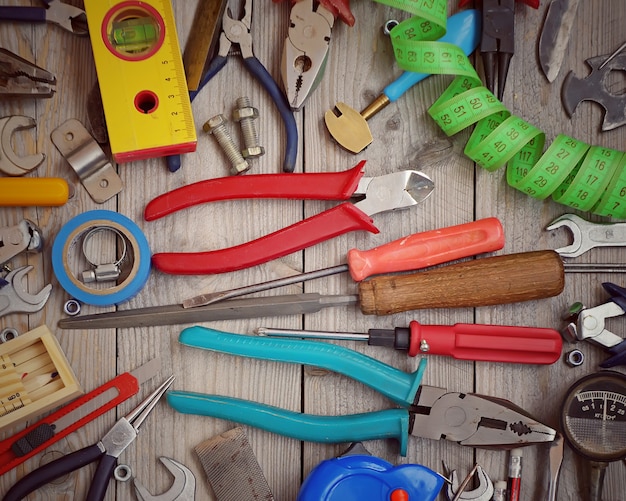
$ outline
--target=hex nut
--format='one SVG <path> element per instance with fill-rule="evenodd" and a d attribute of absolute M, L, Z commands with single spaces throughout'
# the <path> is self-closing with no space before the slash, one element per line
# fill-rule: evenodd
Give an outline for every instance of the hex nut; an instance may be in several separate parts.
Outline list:
<path fill-rule="evenodd" d="M 236 175 L 243 173 L 250 169 L 250 164 L 246 161 L 244 160 L 243 162 L 239 162 L 231 166 L 231 174 Z"/>
<path fill-rule="evenodd" d="M 258 117 L 259 115 L 258 109 L 253 107 L 244 107 L 242 108 L 238 108 L 233 111 L 233 120 L 237 122 L 241 121 L 242 119 L 249 118 L 253 119 Z"/>
<path fill-rule="evenodd" d="M 265 150 L 264 147 L 260 146 L 255 146 L 257 147 L 252 147 L 243 149 L 242 152 L 242 156 L 245 158 L 252 158 L 261 156 L 265 154 Z"/>
<path fill-rule="evenodd" d="M 221 114 L 215 116 L 210 118 L 203 126 L 203 130 L 207 133 L 212 134 L 213 130 L 221 126 L 225 126 L 227 119 Z"/>
<path fill-rule="evenodd" d="M 571 367 L 576 367 L 582 365 L 584 361 L 584 356 L 583 351 L 576 349 L 570 351 L 565 354 L 565 362 Z"/>

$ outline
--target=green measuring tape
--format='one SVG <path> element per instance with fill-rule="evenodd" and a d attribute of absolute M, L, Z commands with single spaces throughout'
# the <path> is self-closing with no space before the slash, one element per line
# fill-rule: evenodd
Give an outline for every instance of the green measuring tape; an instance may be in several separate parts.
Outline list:
<path fill-rule="evenodd" d="M 464 150 L 465 155 L 490 172 L 507 165 L 506 178 L 509 185 L 537 199 L 545 199 L 550 196 L 558 203 L 599 215 L 617 218 L 626 218 L 626 153 L 613 149 L 590 145 L 565 135 L 558 135 L 545 151 L 545 133 L 523 119 L 512 114 L 483 84 L 470 61 L 460 49 L 454 45 L 435 41 L 446 32 L 447 0 L 374 0 L 380 3 L 409 12 L 414 16 L 401 23 L 390 32 L 397 63 L 403 70 L 429 74 L 451 74 L 457 77 L 429 109 L 429 114 L 449 137 L 471 126 L 475 126 Z"/>

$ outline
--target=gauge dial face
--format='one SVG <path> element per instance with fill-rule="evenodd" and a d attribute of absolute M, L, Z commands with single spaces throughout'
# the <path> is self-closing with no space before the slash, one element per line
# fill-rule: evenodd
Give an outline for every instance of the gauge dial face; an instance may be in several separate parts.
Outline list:
<path fill-rule="evenodd" d="M 592 460 L 607 462 L 619 460 L 626 457 L 626 375 L 613 371 L 602 371 L 585 377 L 576 382 L 568 391 L 563 402 L 563 407 L 561 421 L 563 432 L 571 447 L 582 455 Z"/>

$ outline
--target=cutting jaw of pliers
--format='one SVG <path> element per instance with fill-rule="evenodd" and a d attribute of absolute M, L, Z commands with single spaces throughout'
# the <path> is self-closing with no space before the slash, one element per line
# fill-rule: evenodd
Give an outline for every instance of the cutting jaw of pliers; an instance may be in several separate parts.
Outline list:
<path fill-rule="evenodd" d="M 175 391 L 167 393 L 168 403 L 179 412 L 217 417 L 256 427 L 304 441 L 331 443 L 356 442 L 376 439 L 395 438 L 400 441 L 400 454 L 406 455 L 408 436 L 450 440 L 466 446 L 485 448 L 511 448 L 553 441 L 556 435 L 555 430 L 541 423 L 521 410 L 510 401 L 481 395 L 451 392 L 442 388 L 420 385 L 426 366 L 426 359 L 422 359 L 417 370 L 412 373 L 406 373 L 372 358 L 342 346 L 317 343 L 313 341 L 267 338 L 227 333 L 198 326 L 183 329 L 179 337 L 180 344 L 232 355 L 281 362 L 311 365 L 340 373 L 362 383 L 392 400 L 401 407 L 368 413 L 339 416 L 322 416 L 289 411 L 253 402 L 221 396 Z"/>
<path fill-rule="evenodd" d="M 152 256 L 153 265 L 162 272 L 176 274 L 208 274 L 223 273 L 251 267 L 295 252 L 351 231 L 362 230 L 379 233 L 370 216 L 376 213 L 410 207 L 422 202 L 432 193 L 435 184 L 425 175 L 417 171 L 408 170 L 375 177 L 363 177 L 363 161 L 350 170 L 336 173 L 266 174 L 227 177 L 210 179 L 179 188 L 156 198 L 147 204 L 144 214 L 146 220 L 151 221 L 196 204 L 219 201 L 256 198 L 271 199 L 347 200 L 355 196 L 365 196 L 362 200 L 354 204 L 346 202 L 280 230 L 244 244 L 220 250 L 190 253 L 157 253 Z"/>
<path fill-rule="evenodd" d="M 568 318 L 572 320 L 562 332 L 565 338 L 571 342 L 582 341 L 589 341 L 604 348 L 612 355 L 599 365 L 604 368 L 610 368 L 626 364 L 626 340 L 606 328 L 606 319 L 626 315 L 626 289 L 611 283 L 607 282 L 602 284 L 604 288 L 611 296 L 610 301 L 595 307 L 587 308 L 580 303 L 575 303 L 567 312 Z"/>
<path fill-rule="evenodd" d="M 0 20 L 7 21 L 15 21 L 37 23 L 52 23 L 74 34 L 82 36 L 88 35 L 87 21 L 85 11 L 77 7 L 70 5 L 59 0 L 42 0 L 46 7 L 6 6 L 0 6 Z"/>
<path fill-rule="evenodd" d="M 192 101 L 198 93 L 226 64 L 233 45 L 238 46 L 246 68 L 261 85 L 271 97 L 279 112 L 284 123 L 286 134 L 286 148 L 283 166 L 283 172 L 293 172 L 296 164 L 298 144 L 298 132 L 295 118 L 283 92 L 271 75 L 259 60 L 254 56 L 251 31 L 253 0 L 245 0 L 243 16 L 239 19 L 233 18 L 230 7 L 226 8 L 222 17 L 222 31 L 220 35 L 218 51 L 210 63 L 200 83 L 196 92 L 189 92 Z"/>
<path fill-rule="evenodd" d="M 514 53 L 514 26 L 515 0 L 483 0 L 482 15 L 482 26 L 481 51 L 487 88 L 493 93 L 496 94 L 496 74 L 497 76 L 497 97 L 501 102 L 503 97 L 505 84 L 511 60 Z"/>
<path fill-rule="evenodd" d="M 6 49 L 0 48 L 0 96 L 5 97 L 22 97 L 49 98 L 53 96 L 55 92 L 56 79 L 54 75 L 48 71 L 32 63 L 12 52 Z"/>
<path fill-rule="evenodd" d="M 43 248 L 44 242 L 41 230 L 31 221 L 24 219 L 14 226 L 4 227 L 0 227 L 0 265 L 4 264 L 22 252 L 40 252 Z"/>
<path fill-rule="evenodd" d="M 305 101 L 318 85 L 322 78 L 325 70 L 335 17 L 332 12 L 325 8 L 321 3 L 315 4 L 314 0 L 298 0 L 291 9 L 288 36 L 285 41 L 281 63 L 281 73 L 288 101 L 293 110 L 300 110 Z"/>

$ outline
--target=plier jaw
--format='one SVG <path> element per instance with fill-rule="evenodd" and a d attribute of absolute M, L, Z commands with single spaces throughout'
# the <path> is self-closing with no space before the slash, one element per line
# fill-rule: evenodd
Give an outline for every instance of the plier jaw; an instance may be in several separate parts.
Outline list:
<path fill-rule="evenodd" d="M 252 16 L 252 0 L 246 0 L 243 9 L 244 13 L 241 19 L 233 18 L 231 8 L 227 7 L 223 15 L 222 22 L 222 32 L 220 36 L 219 55 L 223 57 L 227 57 L 233 43 L 239 46 L 243 59 L 248 59 L 254 57 L 252 46 L 251 28 Z"/>
<path fill-rule="evenodd" d="M 281 73 L 288 101 L 293 110 L 300 110 L 308 96 L 313 92 L 323 77 L 328 55 L 332 29 L 335 21 L 335 16 L 320 3 L 315 8 L 313 0 L 298 0 L 291 9 L 288 37 L 285 41 L 281 63 Z"/>
<path fill-rule="evenodd" d="M 563 331 L 563 336 L 570 341 L 589 341 L 606 349 L 612 356 L 599 365 L 603 368 L 609 368 L 626 364 L 626 340 L 610 331 L 605 326 L 605 319 L 626 315 L 626 289 L 611 283 L 602 283 L 603 287 L 613 296 L 608 302 L 592 308 L 586 308 L 580 303 L 575 303 L 568 312 L 571 321 Z"/>
<path fill-rule="evenodd" d="M 0 48 L 0 74 L 2 82 L 0 86 L 0 95 L 7 97 L 37 97 L 48 98 L 53 96 L 55 92 L 56 79 L 53 74 L 6 49 Z"/>
<path fill-rule="evenodd" d="M 421 386 L 415 406 L 410 434 L 426 438 L 437 439 L 443 438 L 470 447 L 503 449 L 554 441 L 557 431 L 538 421 L 508 400 L 483 395 L 449 392 L 445 389 L 431 386 Z"/>

